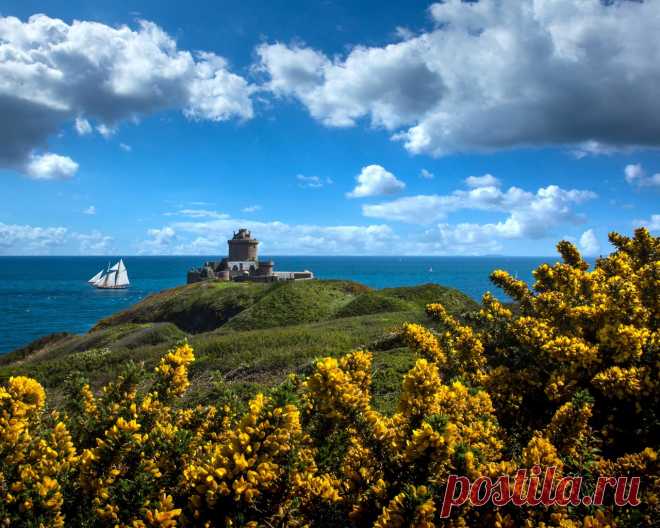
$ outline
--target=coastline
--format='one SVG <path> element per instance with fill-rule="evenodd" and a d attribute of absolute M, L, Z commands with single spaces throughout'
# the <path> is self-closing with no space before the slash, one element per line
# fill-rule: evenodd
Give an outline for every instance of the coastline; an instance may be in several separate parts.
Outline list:
<path fill-rule="evenodd" d="M 124 257 L 131 274 L 131 288 L 120 291 L 97 291 L 86 284 L 86 279 L 115 256 L 95 257 L 0 257 L 0 294 L 6 306 L 5 316 L 0 322 L 0 354 L 13 350 L 45 335 L 57 332 L 85 333 L 100 319 L 129 306 L 154 293 L 183 284 L 188 269 L 211 257 L 185 256 L 168 257 L 164 256 Z M 321 279 L 340 279 L 353 280 L 375 288 L 407 286 L 431 282 L 457 288 L 478 301 L 487 289 L 500 296 L 487 277 L 493 269 L 502 268 L 527 281 L 532 281 L 531 270 L 542 262 L 555 262 L 557 257 L 339 257 L 267 256 L 277 261 L 279 266 L 290 269 L 310 269 Z"/>

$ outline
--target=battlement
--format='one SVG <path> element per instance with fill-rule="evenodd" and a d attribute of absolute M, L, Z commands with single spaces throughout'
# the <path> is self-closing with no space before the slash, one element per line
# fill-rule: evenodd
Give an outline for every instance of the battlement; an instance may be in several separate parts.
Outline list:
<path fill-rule="evenodd" d="M 314 274 L 309 270 L 291 272 L 283 271 L 274 271 L 274 262 L 270 260 L 258 261 L 258 249 L 259 241 L 252 238 L 251 232 L 243 227 L 233 233 L 233 237 L 227 241 L 228 245 L 228 256 L 220 261 L 209 261 L 199 268 L 194 268 L 188 271 L 187 284 L 208 280 L 271 282 L 286 280 L 308 280 L 314 278 Z"/>
<path fill-rule="evenodd" d="M 258 247 L 259 241 L 251 238 L 251 235 L 249 231 L 245 229 L 241 229 L 238 233 L 235 233 L 232 239 L 228 240 L 228 259 L 231 261 L 251 261 L 256 262 L 257 260 Z"/>

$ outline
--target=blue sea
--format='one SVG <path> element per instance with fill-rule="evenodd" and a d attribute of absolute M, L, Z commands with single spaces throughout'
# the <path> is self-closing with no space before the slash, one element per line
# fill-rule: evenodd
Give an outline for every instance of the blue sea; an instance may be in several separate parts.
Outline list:
<path fill-rule="evenodd" d="M 85 282 L 110 261 L 114 263 L 119 257 L 0 257 L 0 301 L 2 308 L 0 319 L 0 353 L 11 351 L 49 333 L 65 331 L 79 333 L 86 332 L 100 319 L 137 302 L 150 294 L 186 283 L 186 270 L 214 257 L 165 256 L 153 257 L 124 257 L 132 287 L 126 290 L 96 290 Z M 487 278 L 493 269 L 504 269 L 531 283 L 533 269 L 543 262 L 554 262 L 556 258 L 528 257 L 326 257 L 274 256 L 276 268 L 283 271 L 309 269 L 319 278 L 349 279 L 377 288 L 434 283 L 454 287 L 479 300 L 484 292 L 489 290 L 498 295 Z"/>

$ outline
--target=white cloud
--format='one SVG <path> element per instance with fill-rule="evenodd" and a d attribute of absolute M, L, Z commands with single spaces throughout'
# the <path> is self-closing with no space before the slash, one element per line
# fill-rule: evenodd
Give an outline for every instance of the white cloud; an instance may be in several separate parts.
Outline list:
<path fill-rule="evenodd" d="M 358 119 L 369 115 L 373 124 L 392 129 L 421 118 L 435 102 L 443 87 L 441 79 L 429 70 L 418 50 L 403 43 L 382 48 L 356 47 L 343 62 L 331 60 L 322 53 L 310 49 L 276 43 L 272 45 L 264 44 L 256 49 L 260 60 L 259 69 L 267 73 L 269 80 L 266 87 L 278 95 L 293 96 L 302 101 L 314 117 L 329 126 L 343 127 L 354 125 Z"/>
<path fill-rule="evenodd" d="M 471 188 L 488 187 L 499 187 L 501 184 L 501 182 L 491 174 L 486 174 L 482 176 L 471 176 L 466 178 L 465 182 L 467 186 Z"/>
<path fill-rule="evenodd" d="M 96 213 L 96 209 L 94 205 L 91 205 L 84 210 L 83 209 L 83 214 L 90 215 L 95 215 Z"/>
<path fill-rule="evenodd" d="M 142 242 L 138 251 L 140 254 L 149 253 L 158 254 L 177 253 L 172 251 L 173 245 L 177 237 L 176 231 L 171 226 L 164 226 L 166 227 L 148 229 L 147 234 L 150 238 Z"/>
<path fill-rule="evenodd" d="M 436 27 L 417 36 L 404 32 L 398 32 L 403 41 L 380 47 L 356 46 L 343 56 L 331 57 L 303 45 L 265 44 L 258 48 L 259 68 L 267 76 L 267 86 L 275 95 L 298 98 L 314 118 L 328 126 L 351 126 L 366 118 L 373 126 L 384 127 L 412 153 L 424 153 L 438 156 L 454 152 L 487 151 L 519 147 L 557 145 L 585 154 L 597 154 L 635 147 L 660 147 L 660 101 L 654 88 L 660 84 L 660 34 L 657 21 L 660 16 L 660 3 L 589 0 L 577 2 L 570 0 L 519 2 L 449 0 L 431 5 L 429 12 Z M 611 103 L 626 100 L 625 106 Z"/>
<path fill-rule="evenodd" d="M 180 209 L 174 212 L 168 212 L 163 214 L 166 216 L 179 216 L 191 218 L 198 218 L 219 219 L 228 218 L 229 216 L 228 214 L 206 209 L 194 209 L 188 208 L 186 209 Z"/>
<path fill-rule="evenodd" d="M 429 180 L 434 179 L 435 175 L 426 169 L 424 167 L 420 172 L 420 176 L 421 178 Z"/>
<path fill-rule="evenodd" d="M 633 149 L 629 147 L 617 146 L 617 147 L 605 145 L 596 141 L 591 140 L 585 142 L 579 143 L 571 152 L 576 159 L 582 159 L 588 156 L 610 155 L 622 152 L 629 152 Z"/>
<path fill-rule="evenodd" d="M 84 255 L 90 255 L 109 254 L 113 240 L 112 236 L 105 235 L 98 231 L 95 230 L 88 234 L 73 233 L 71 237 L 79 242 L 79 252 Z"/>
<path fill-rule="evenodd" d="M 405 183 L 399 180 L 390 172 L 380 165 L 370 165 L 362 168 L 361 172 L 356 178 L 357 184 L 353 191 L 345 194 L 349 198 L 359 198 L 375 196 L 395 194 L 405 188 Z"/>
<path fill-rule="evenodd" d="M 37 154 L 31 153 L 25 161 L 24 165 L 22 165 L 22 170 L 26 176 L 33 179 L 40 180 L 50 180 L 67 179 L 72 177 L 77 172 L 79 165 L 69 157 L 50 153 L 42 154 Z"/>
<path fill-rule="evenodd" d="M 447 212 L 451 210 L 455 210 L 455 199 L 449 196 L 433 195 L 418 195 L 403 197 L 389 202 L 385 202 L 378 204 L 366 204 L 362 206 L 363 215 L 367 217 L 377 218 L 413 223 L 429 223 L 446 217 Z"/>
<path fill-rule="evenodd" d="M 195 79 L 189 86 L 189 96 L 188 103 L 184 110 L 185 115 L 190 119 L 201 120 L 224 121 L 236 117 L 243 120 L 253 118 L 253 109 L 250 97 L 253 90 L 242 77 L 228 71 L 226 60 L 212 53 L 206 52 L 198 52 L 196 56 L 197 60 L 196 66 Z"/>
<path fill-rule="evenodd" d="M 132 147 L 129 145 L 124 143 L 120 143 L 119 145 L 122 150 L 126 152 L 130 152 L 132 151 Z"/>
<path fill-rule="evenodd" d="M 448 195 L 416 195 L 378 204 L 362 205 L 364 216 L 419 224 L 432 224 L 444 219 L 451 213 L 462 210 L 473 210 L 505 213 L 505 217 L 497 222 L 481 224 L 473 223 L 462 223 L 455 225 L 443 222 L 426 231 L 428 253 L 449 252 L 452 247 L 454 252 L 468 254 L 495 252 L 501 248 L 500 239 L 540 239 L 551 235 L 555 228 L 566 223 L 579 224 L 584 218 L 574 211 L 574 206 L 596 197 L 593 192 L 582 190 L 566 190 L 554 185 L 540 188 L 534 193 L 512 186 L 506 191 L 491 185 L 467 190 L 457 190 Z M 487 184 L 493 181 L 484 180 Z"/>
<path fill-rule="evenodd" d="M 5 224 L 0 222 L 0 254 L 35 254 L 46 253 L 51 247 L 61 245 L 66 242 L 67 233 L 67 229 L 63 227 L 48 227 L 46 228 L 27 225 Z"/>
<path fill-rule="evenodd" d="M 480 255 L 497 253 L 503 248 L 498 238 L 497 229 L 491 225 L 483 225 L 467 223 L 461 223 L 454 225 L 442 223 L 424 232 L 423 241 L 418 244 L 418 253 L 424 254 L 467 255 Z"/>
<path fill-rule="evenodd" d="M 581 234 L 579 241 L 579 245 L 580 249 L 585 256 L 590 257 L 598 255 L 600 251 L 600 245 L 594 233 L 593 229 L 588 229 Z"/>
<path fill-rule="evenodd" d="M 596 197 L 593 192 L 581 190 L 566 190 L 551 184 L 532 193 L 516 187 L 511 187 L 505 191 L 492 186 L 474 188 L 467 190 L 457 190 L 448 195 L 421 195 L 404 197 L 389 202 L 362 205 L 364 216 L 413 223 L 431 223 L 445 218 L 450 213 L 462 210 L 479 210 L 511 213 L 511 217 L 507 222 L 508 227 L 512 228 L 525 218 L 546 217 L 549 222 L 575 220 L 579 218 L 573 212 L 570 206 Z"/>
<path fill-rule="evenodd" d="M 88 120 L 80 117 L 76 117 L 75 122 L 75 129 L 79 135 L 89 135 L 92 131 L 92 127 Z"/>
<path fill-rule="evenodd" d="M 650 220 L 634 220 L 633 225 L 635 227 L 641 226 L 646 227 L 650 231 L 655 232 L 660 231 L 660 214 L 652 214 Z"/>
<path fill-rule="evenodd" d="M 65 227 L 43 227 L 28 225 L 5 224 L 0 222 L 0 254 L 7 255 L 31 255 L 64 254 L 68 255 L 77 253 L 82 255 L 93 254 L 106 254 L 110 252 L 113 238 L 96 230 L 86 233 L 72 232 Z"/>
<path fill-rule="evenodd" d="M 181 254 L 222 254 L 226 249 L 226 241 L 238 226 L 247 228 L 260 235 L 262 254 L 456 254 L 475 255 L 501 252 L 504 240 L 519 239 L 541 239 L 553 235 L 556 229 L 566 224 L 580 224 L 585 219 L 574 209 L 577 205 L 594 198 L 596 194 L 583 190 L 568 190 L 552 185 L 540 188 L 535 193 L 514 187 L 504 190 L 491 185 L 456 191 L 447 195 L 423 195 L 406 197 L 379 204 L 362 206 L 365 216 L 408 222 L 414 224 L 432 224 L 419 234 L 415 233 L 402 238 L 387 224 L 332 226 L 289 224 L 278 221 L 267 222 L 233 218 L 196 218 L 191 221 L 176 221 L 162 228 L 148 231 L 151 238 L 142 245 L 142 252 Z M 459 210 L 476 210 L 504 214 L 500 221 L 482 224 L 465 222 L 456 224 L 438 221 Z M 586 233 L 583 244 L 590 242 Z"/>
<path fill-rule="evenodd" d="M 323 180 L 317 176 L 306 176 L 299 173 L 296 177 L 299 187 L 304 188 L 320 188 L 324 186 Z"/>
<path fill-rule="evenodd" d="M 251 97 L 254 88 L 243 78 L 229 71 L 226 61 L 215 54 L 203 52 L 194 53 L 178 49 L 176 41 L 159 27 L 149 21 L 141 21 L 136 29 L 125 26 L 112 27 L 101 23 L 75 20 L 71 24 L 45 15 L 34 15 L 24 22 L 14 17 L 0 17 L 0 113 L 3 117 L 0 126 L 0 167 L 17 170 L 31 176 L 36 172 L 30 169 L 35 160 L 56 154 L 35 155 L 35 150 L 44 148 L 48 138 L 73 119 L 78 134 L 89 134 L 93 127 L 105 136 L 111 135 L 121 122 L 162 110 L 178 109 L 191 119 L 225 120 L 231 118 L 248 119 L 253 116 Z M 58 158 L 69 161 L 69 167 L 76 163 L 62 155 Z"/>
<path fill-rule="evenodd" d="M 401 40 L 408 40 L 414 37 L 414 32 L 408 28 L 404 26 L 397 26 L 394 33 L 397 38 Z"/>
<path fill-rule="evenodd" d="M 106 139 L 110 139 L 113 135 L 115 135 L 117 131 L 116 127 L 112 127 L 102 123 L 96 127 L 96 129 L 99 133 L 102 136 Z"/>
<path fill-rule="evenodd" d="M 660 187 L 660 172 L 652 175 L 648 175 L 640 163 L 637 164 L 630 164 L 625 167 L 624 171 L 625 179 L 629 184 L 641 187 Z"/>
<path fill-rule="evenodd" d="M 261 242 L 260 254 L 301 254 L 306 255 L 317 254 L 322 255 L 345 254 L 391 254 L 401 250 L 398 237 L 389 226 L 381 224 L 361 226 L 352 225 L 324 226 L 301 224 L 289 224 L 278 221 L 263 222 L 232 218 L 194 222 L 176 222 L 161 229 L 155 229 L 148 232 L 150 238 L 140 245 L 143 253 L 195 254 L 223 254 L 226 250 L 226 240 L 231 237 L 237 226 L 246 227 L 256 234 Z"/>
<path fill-rule="evenodd" d="M 252 213 L 261 210 L 261 206 L 259 205 L 251 205 L 241 209 L 242 212 L 247 213 Z"/>

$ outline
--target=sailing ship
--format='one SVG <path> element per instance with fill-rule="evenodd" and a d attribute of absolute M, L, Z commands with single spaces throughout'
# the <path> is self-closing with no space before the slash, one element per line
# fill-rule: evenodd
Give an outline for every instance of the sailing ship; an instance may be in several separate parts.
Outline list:
<path fill-rule="evenodd" d="M 124 264 L 122 259 L 121 259 L 111 267 L 109 265 L 107 268 L 100 271 L 90 279 L 87 282 L 98 289 L 127 289 L 130 283 L 128 277 L 127 269 Z"/>

